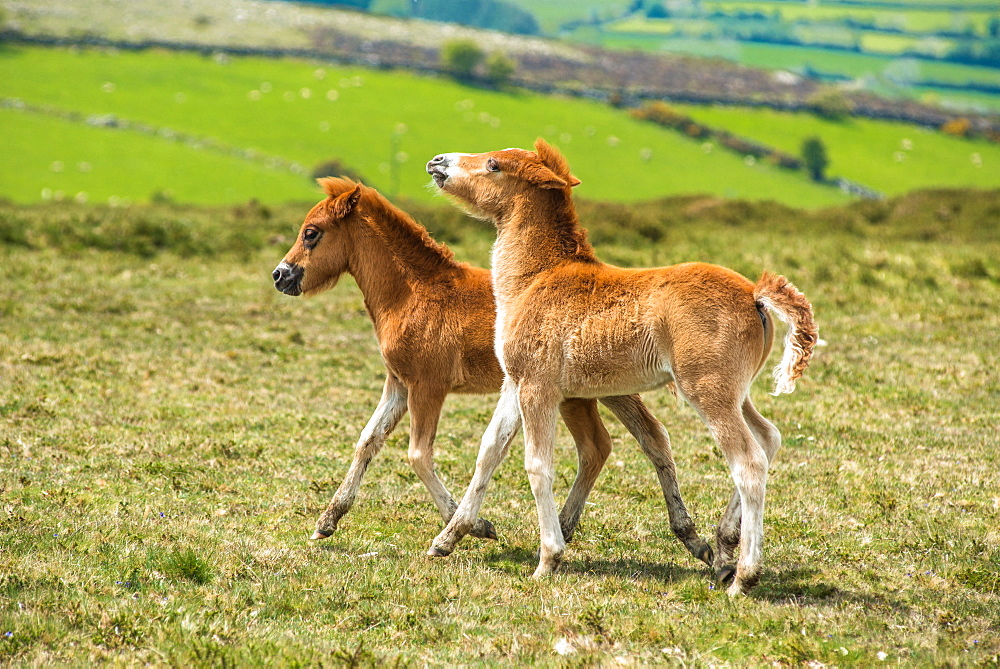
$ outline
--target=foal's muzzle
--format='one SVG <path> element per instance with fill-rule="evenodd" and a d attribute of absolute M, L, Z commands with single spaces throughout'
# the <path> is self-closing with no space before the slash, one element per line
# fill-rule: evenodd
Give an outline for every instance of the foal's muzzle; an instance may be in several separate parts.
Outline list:
<path fill-rule="evenodd" d="M 301 284 L 304 273 L 304 269 L 298 265 L 292 265 L 282 260 L 272 273 L 275 288 L 279 291 L 288 295 L 295 296 L 301 295 L 302 291 Z"/>
<path fill-rule="evenodd" d="M 426 172 L 431 175 L 437 186 L 441 187 L 448 176 L 446 171 L 449 164 L 448 156 L 444 154 L 440 154 L 429 161 L 426 165 Z"/>

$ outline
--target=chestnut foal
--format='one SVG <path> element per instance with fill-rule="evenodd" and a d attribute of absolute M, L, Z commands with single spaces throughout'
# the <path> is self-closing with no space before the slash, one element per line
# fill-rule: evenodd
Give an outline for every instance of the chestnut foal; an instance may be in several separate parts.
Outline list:
<path fill-rule="evenodd" d="M 762 554 L 764 502 L 768 464 L 780 446 L 780 433 L 752 405 L 748 391 L 771 351 L 774 327 L 768 308 L 789 324 L 783 358 L 775 372 L 778 392 L 790 392 L 809 361 L 817 335 L 810 304 L 785 278 L 765 272 L 756 284 L 729 269 L 699 262 L 654 269 L 623 269 L 598 261 L 577 218 L 570 189 L 579 183 L 560 154 L 540 138 L 534 152 L 512 149 L 478 154 L 442 153 L 426 164 L 437 186 L 472 214 L 495 222 L 498 233 L 493 250 L 492 267 L 497 313 L 496 348 L 506 376 L 495 414 L 486 432 L 472 483 L 452 519 L 431 545 L 430 555 L 448 555 L 475 520 L 489 477 L 509 449 L 510 433 L 497 428 L 522 419 L 525 439 L 525 464 L 538 511 L 542 547 L 535 577 L 549 573 L 558 565 L 566 546 L 556 515 L 552 487 L 556 408 L 567 399 L 638 393 L 674 381 L 678 393 L 701 415 L 729 463 L 736 490 L 718 528 L 714 565 L 731 596 L 749 591 L 759 580 Z M 735 569 L 731 563 L 737 543 L 741 552 Z"/>
<path fill-rule="evenodd" d="M 387 372 L 382 398 L 359 439 L 348 474 L 318 522 L 312 540 L 330 536 L 353 503 L 366 468 L 408 409 L 411 414 L 409 460 L 447 523 L 458 506 L 433 470 L 433 441 L 445 396 L 451 393 L 481 394 L 499 391 L 503 375 L 494 353 L 495 308 L 489 271 L 454 261 L 450 249 L 433 241 L 425 229 L 374 190 L 346 179 L 328 178 L 319 181 L 328 196 L 307 214 L 296 242 L 272 274 L 276 289 L 292 296 L 316 294 L 333 287 L 344 272 L 353 275 L 364 297 Z M 612 398 L 605 402 L 637 439 L 655 465 L 667 504 L 672 528 L 693 555 L 711 565 L 712 549 L 699 537 L 680 496 L 665 430 L 636 395 Z M 590 491 L 612 448 L 593 399 L 571 399 L 559 404 L 558 410 L 577 445 L 579 465 L 577 476 L 559 519 L 562 535 L 568 539 L 576 527 Z M 475 518 L 465 530 L 477 537 L 497 538 L 490 522 Z M 520 428 L 520 416 L 514 415 L 500 428 L 512 438 Z"/>

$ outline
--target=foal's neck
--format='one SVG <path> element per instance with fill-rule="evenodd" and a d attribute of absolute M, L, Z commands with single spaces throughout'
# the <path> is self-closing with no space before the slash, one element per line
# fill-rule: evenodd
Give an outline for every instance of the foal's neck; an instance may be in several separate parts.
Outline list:
<path fill-rule="evenodd" d="M 460 265 L 453 260 L 450 249 L 432 240 L 424 227 L 377 195 L 366 197 L 365 209 L 362 215 L 366 223 L 356 228 L 350 262 L 350 271 L 364 296 L 366 308 L 376 328 L 376 333 L 381 339 L 381 330 L 389 320 L 398 323 L 398 318 L 389 315 L 407 311 L 415 293 L 425 293 L 442 284 L 443 275 L 453 273 Z"/>
<path fill-rule="evenodd" d="M 590 263 L 598 262 L 578 218 L 570 195 L 561 191 L 541 191 L 519 202 L 506 214 L 497 220 L 498 235 L 493 249 L 492 268 L 495 293 L 498 300 L 508 299 L 525 289 L 540 273 L 564 262 L 570 261 Z"/>

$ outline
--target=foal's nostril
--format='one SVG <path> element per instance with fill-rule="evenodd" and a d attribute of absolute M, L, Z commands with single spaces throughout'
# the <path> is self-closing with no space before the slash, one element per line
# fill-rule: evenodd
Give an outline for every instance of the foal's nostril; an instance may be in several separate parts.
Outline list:
<path fill-rule="evenodd" d="M 272 273 L 272 277 L 275 282 L 277 282 L 282 276 L 281 270 L 276 268 Z"/>
<path fill-rule="evenodd" d="M 439 154 L 433 158 L 430 162 L 433 165 L 438 165 L 444 163 L 446 159 L 445 155 Z"/>

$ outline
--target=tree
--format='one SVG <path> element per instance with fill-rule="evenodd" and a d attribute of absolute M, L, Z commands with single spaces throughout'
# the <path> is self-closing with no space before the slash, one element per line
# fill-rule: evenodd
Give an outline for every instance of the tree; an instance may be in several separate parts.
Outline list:
<path fill-rule="evenodd" d="M 475 41 L 466 39 L 450 41 L 444 44 L 441 53 L 441 58 L 443 66 L 457 77 L 465 79 L 471 79 L 477 66 L 483 61 L 485 54 Z"/>
<path fill-rule="evenodd" d="M 665 6 L 661 3 L 657 3 L 647 8 L 646 13 L 647 18 L 654 19 L 663 19 L 669 17 L 669 13 Z"/>
<path fill-rule="evenodd" d="M 826 148 L 821 139 L 817 137 L 808 137 L 803 142 L 801 148 L 801 153 L 803 161 L 811 177 L 815 181 L 824 181 L 824 172 L 829 163 Z"/>

